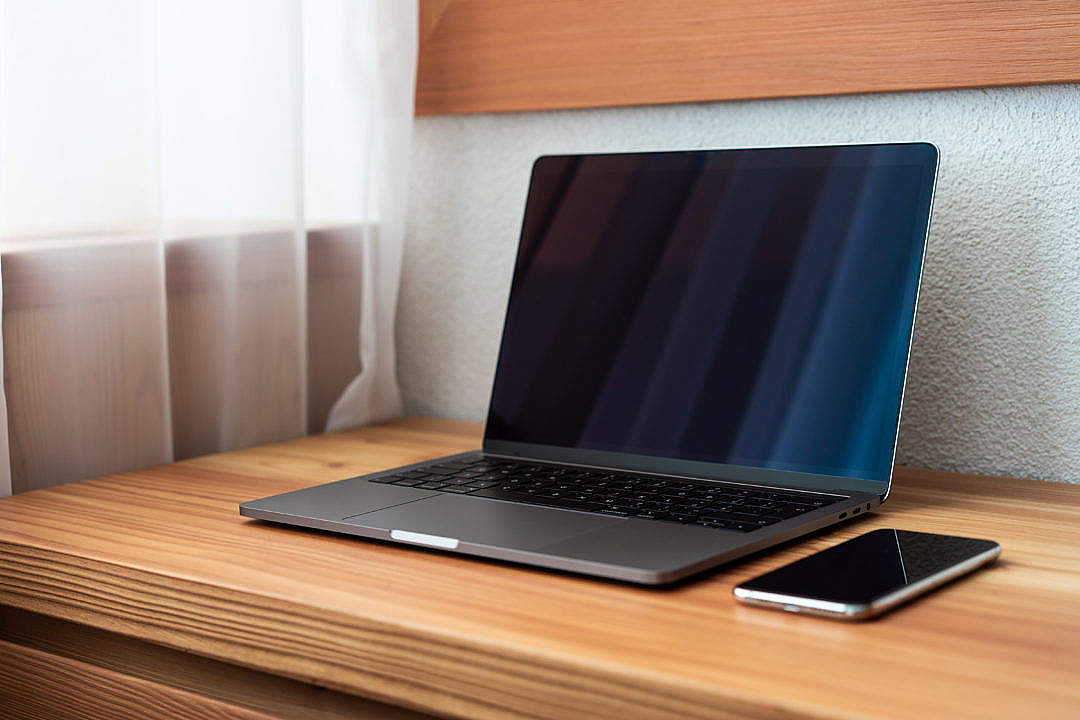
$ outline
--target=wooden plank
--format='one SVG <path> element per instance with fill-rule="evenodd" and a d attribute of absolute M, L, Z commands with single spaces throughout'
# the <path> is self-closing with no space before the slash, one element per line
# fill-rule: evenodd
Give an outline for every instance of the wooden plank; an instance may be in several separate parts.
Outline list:
<path fill-rule="evenodd" d="M 98 720 L 142 720 L 149 717 L 174 718 L 181 720 L 271 720 L 274 716 L 224 703 L 188 692 L 98 668 L 92 665 L 6 642 L 0 641 L 0 710 L 6 718 L 53 720 L 60 718 L 94 718 Z"/>
<path fill-rule="evenodd" d="M 297 274 L 296 242 L 292 231 L 275 232 L 173 241 L 165 246 L 168 308 L 169 385 L 175 458 L 186 458 L 228 448 L 271 442 L 305 434 L 308 421 L 304 409 L 305 378 L 302 362 L 306 347 L 301 316 L 305 280 Z"/>
<path fill-rule="evenodd" d="M 649 104 L 1080 81 L 1080 3 L 1070 0 L 681 0 L 634 2 L 624 0 L 420 0 L 420 45 L 416 106 L 417 115 Z"/>
<path fill-rule="evenodd" d="M 641 588 L 260 523 L 237 516 L 240 501 L 477 446 L 479 427 L 436 420 L 409 420 L 351 432 L 308 438 L 0 499 L 0 603 L 73 621 L 226 662 L 424 711 L 469 718 L 951 717 L 1072 717 L 1080 703 L 1075 669 L 1080 666 L 1080 487 L 902 469 L 883 511 L 667 589 Z M 873 623 L 852 625 L 737 606 L 730 595 L 733 584 L 766 569 L 879 526 L 992 537 L 1005 548 L 1001 562 Z"/>
<path fill-rule="evenodd" d="M 160 247 L 150 242 L 103 247 L 69 247 L 5 254 L 3 260 L 3 350 L 13 491 L 17 492 L 68 482 L 122 469 L 155 465 L 172 460 L 169 427 L 168 381 L 165 353 L 165 314 Z"/>
<path fill-rule="evenodd" d="M 307 346 L 307 433 L 320 433 L 325 429 L 330 410 L 348 385 L 361 372 L 359 329 L 361 317 L 362 259 L 365 228 L 353 226 L 320 229 L 308 231 Z"/>
<path fill-rule="evenodd" d="M 310 684 L 263 673 L 109 632 L 36 614 L 0 606 L 0 638 L 12 652 L 30 660 L 31 667 L 22 666 L 20 676 L 34 678 L 25 687 L 37 687 L 36 673 L 58 665 L 62 676 L 76 673 L 88 678 L 104 674 L 122 686 L 146 687 L 129 679 L 147 680 L 155 691 L 170 694 L 173 689 L 197 695 L 196 704 L 210 699 L 231 707 L 245 708 L 282 720 L 342 720 L 360 718 L 367 720 L 422 720 L 430 716 L 332 691 Z M 58 705 L 69 700 L 63 686 L 58 698 L 50 699 L 50 704 Z M 5 691 L 0 689 L 0 717 L 10 716 L 2 698 Z M 0 688 L 7 682 L 13 685 L 19 681 L 0 672 Z M 52 687 L 58 678 L 49 677 L 45 685 Z M 68 717 L 71 710 L 48 717 Z"/>
<path fill-rule="evenodd" d="M 242 232 L 236 229 L 172 240 L 163 247 L 149 240 L 103 244 L 25 245 L 18 252 L 3 252 L 3 346 L 14 492 L 20 492 L 136 467 L 144 467 L 231 447 L 267 442 L 323 430 L 331 407 L 359 371 L 360 263 L 365 227 L 345 225 L 307 231 L 307 338 L 300 338 L 302 278 L 297 276 L 296 242 L 292 229 Z M 306 389 L 299 360 L 307 352 Z M 302 415 L 303 392 L 307 391 L 307 418 Z"/>

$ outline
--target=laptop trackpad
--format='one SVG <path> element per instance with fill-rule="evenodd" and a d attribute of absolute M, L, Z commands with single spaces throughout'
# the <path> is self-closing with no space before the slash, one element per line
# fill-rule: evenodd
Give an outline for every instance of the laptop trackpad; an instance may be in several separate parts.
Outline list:
<path fill-rule="evenodd" d="M 607 518 L 589 514 L 444 494 L 426 499 L 347 518 L 343 522 L 369 527 L 450 538 L 463 542 L 519 549 L 536 549 L 605 527 L 626 522 L 619 518 Z"/>

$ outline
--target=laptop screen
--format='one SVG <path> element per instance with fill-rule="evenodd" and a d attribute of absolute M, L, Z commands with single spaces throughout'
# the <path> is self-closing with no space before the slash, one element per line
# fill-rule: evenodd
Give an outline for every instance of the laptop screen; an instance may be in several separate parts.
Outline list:
<path fill-rule="evenodd" d="M 542 157 L 534 164 L 485 435 L 488 440 L 604 451 L 885 481 L 890 475 L 937 158 L 936 150 L 928 144 L 702 151 Z"/>

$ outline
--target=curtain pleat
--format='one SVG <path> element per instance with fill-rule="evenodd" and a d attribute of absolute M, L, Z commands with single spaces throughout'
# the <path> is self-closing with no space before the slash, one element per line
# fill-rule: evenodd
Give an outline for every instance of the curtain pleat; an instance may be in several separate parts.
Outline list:
<path fill-rule="evenodd" d="M 0 496 L 10 495 L 13 491 L 11 477 L 9 441 L 7 432 L 8 424 L 6 394 L 4 390 L 4 383 L 0 380 Z M 0 379 L 5 377 L 3 361 L 2 342 L 0 342 Z M 3 315 L 3 303 L 2 280 L 0 280 L 0 319 Z M 0 278 L 2 278 L 3 270 L 3 258 L 0 254 Z M 0 160 L 3 160 L 2 148 L 0 148 Z"/>
<path fill-rule="evenodd" d="M 402 263 L 410 146 L 413 119 L 417 47 L 417 7 L 414 2 L 368 3 L 368 13 L 355 27 L 367 29 L 363 46 L 367 51 L 363 64 L 367 91 L 362 95 L 367 104 L 370 130 L 365 177 L 379 182 L 366 182 L 364 216 L 378 221 L 364 225 L 362 297 L 359 330 L 361 369 L 332 409 L 326 429 L 333 430 L 395 417 L 401 413 L 402 403 L 396 372 L 394 326 Z"/>

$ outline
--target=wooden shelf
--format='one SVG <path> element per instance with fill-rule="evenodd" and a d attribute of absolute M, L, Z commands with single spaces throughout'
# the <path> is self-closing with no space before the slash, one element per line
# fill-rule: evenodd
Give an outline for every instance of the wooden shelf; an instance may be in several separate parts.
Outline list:
<path fill-rule="evenodd" d="M 1070 0 L 681 0 L 638 2 L 620 0 L 420 0 L 420 48 L 416 105 L 417 115 L 630 105 L 1080 81 L 1080 3 Z"/>

